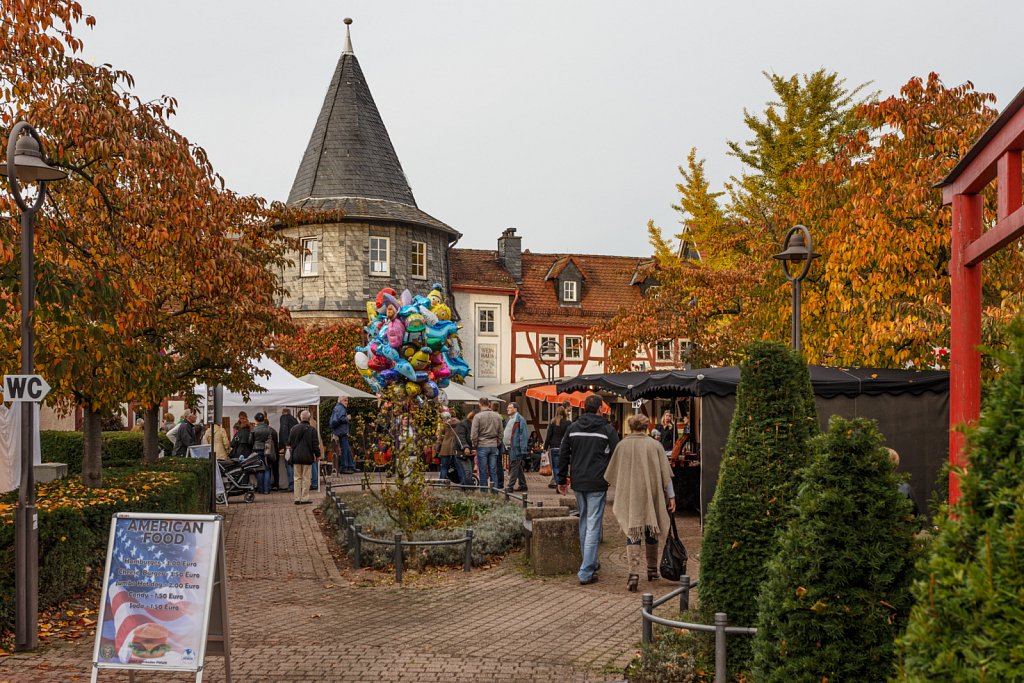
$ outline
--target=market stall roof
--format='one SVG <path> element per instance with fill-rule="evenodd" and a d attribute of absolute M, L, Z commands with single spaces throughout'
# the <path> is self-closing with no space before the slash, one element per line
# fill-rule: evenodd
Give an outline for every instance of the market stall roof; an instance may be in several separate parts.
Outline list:
<path fill-rule="evenodd" d="M 526 392 L 526 397 L 549 403 L 560 404 L 567 400 L 574 407 L 581 408 L 587 397 L 595 394 L 595 392 L 591 391 L 557 392 L 556 385 L 550 384 L 528 388 Z M 605 403 L 602 412 L 610 412 L 609 406 Z"/>
<path fill-rule="evenodd" d="M 491 395 L 500 396 L 513 393 L 515 391 L 522 388 L 547 383 L 546 379 L 533 379 L 529 380 L 523 380 L 513 383 L 485 385 L 476 389 Z"/>
<path fill-rule="evenodd" d="M 252 391 L 248 401 L 239 393 L 225 390 L 223 394 L 223 407 L 233 407 L 252 406 L 261 407 L 296 406 L 306 406 L 318 404 L 320 399 L 320 390 L 317 386 L 300 380 L 264 354 L 255 363 L 256 368 L 270 373 L 269 377 L 256 374 L 255 381 L 262 391 Z M 206 385 L 198 385 L 194 392 L 205 399 L 206 393 Z"/>
<path fill-rule="evenodd" d="M 630 400 L 684 395 L 701 396 L 712 394 L 723 396 L 735 393 L 740 377 L 739 366 L 703 369 L 583 375 L 557 384 L 558 391 L 602 390 L 621 395 Z M 925 371 L 867 368 L 838 368 L 813 365 L 809 367 L 814 394 L 823 397 L 892 394 L 918 394 L 926 392 L 944 392 L 949 390 L 949 372 L 930 370 Z"/>
<path fill-rule="evenodd" d="M 350 398 L 369 399 L 377 398 L 374 395 L 350 386 L 320 375 L 314 372 L 310 372 L 300 378 L 301 381 L 317 386 L 320 390 L 320 396 L 324 398 L 336 398 L 341 396 L 345 396 Z"/>
<path fill-rule="evenodd" d="M 475 389 L 453 382 L 443 389 L 443 390 L 449 401 L 462 402 L 476 402 L 483 398 L 493 401 L 505 402 L 505 400 L 479 390 Z"/>

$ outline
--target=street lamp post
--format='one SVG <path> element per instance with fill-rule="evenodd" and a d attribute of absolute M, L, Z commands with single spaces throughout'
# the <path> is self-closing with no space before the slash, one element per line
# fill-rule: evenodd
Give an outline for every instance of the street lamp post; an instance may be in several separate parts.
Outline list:
<path fill-rule="evenodd" d="M 6 163 L 0 165 L 0 174 L 8 177 L 14 198 L 21 211 L 21 375 L 31 375 L 34 371 L 33 353 L 34 335 L 31 316 L 34 305 L 34 217 L 45 201 L 47 182 L 66 179 L 67 173 L 46 164 L 38 134 L 28 123 L 19 122 L 12 129 L 8 141 Z M 16 594 L 15 601 L 15 646 L 17 650 L 34 650 L 38 644 L 38 515 L 35 503 L 33 448 L 35 404 L 21 403 L 21 472 L 18 503 L 15 513 Z M 32 204 L 28 204 L 22 194 L 20 182 L 38 182 L 38 192 Z"/>
<path fill-rule="evenodd" d="M 544 339 L 539 348 L 539 355 L 541 362 L 548 368 L 548 382 L 554 384 L 554 369 L 562 363 L 563 355 L 561 345 L 554 339 Z"/>
<path fill-rule="evenodd" d="M 813 244 L 811 236 L 807 228 L 802 225 L 795 225 L 786 234 L 783 245 L 783 251 L 772 257 L 781 261 L 785 276 L 792 284 L 792 327 L 791 336 L 793 349 L 799 352 L 801 348 L 801 323 L 800 319 L 801 307 L 801 283 L 806 277 L 812 260 L 821 255 L 813 252 Z M 790 263 L 803 263 L 799 271 L 794 275 L 790 270 Z"/>

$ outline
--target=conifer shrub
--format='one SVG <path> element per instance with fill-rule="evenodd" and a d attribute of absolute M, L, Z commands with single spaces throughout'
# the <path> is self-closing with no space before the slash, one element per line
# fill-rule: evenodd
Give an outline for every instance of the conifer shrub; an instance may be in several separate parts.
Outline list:
<path fill-rule="evenodd" d="M 916 600 L 905 635 L 900 639 L 899 681 L 1018 681 L 1024 679 L 1024 412 L 1024 323 L 1020 319 L 1010 326 L 1009 351 L 992 353 L 1004 373 L 986 388 L 979 424 L 967 434 L 969 467 L 957 470 L 962 494 L 957 504 L 936 517 L 938 532 L 929 544 L 920 576 L 912 590 Z"/>
<path fill-rule="evenodd" d="M 740 367 L 741 377 L 716 491 L 707 511 L 701 554 L 700 603 L 705 623 L 713 623 L 714 612 L 726 612 L 732 625 L 753 626 L 757 615 L 756 595 L 765 577 L 766 565 L 776 549 L 776 533 L 789 522 L 801 471 L 809 462 L 808 439 L 819 432 L 809 373 L 803 358 L 784 345 L 773 342 L 757 342 L 749 346 Z M 737 637 L 729 640 L 730 670 L 746 671 L 751 651 L 750 638 Z"/>
<path fill-rule="evenodd" d="M 758 632 L 754 639 L 753 679 L 763 683 L 805 681 L 872 682 L 886 680 L 895 673 L 895 639 L 906 624 L 912 602 L 910 587 L 913 575 L 915 520 L 910 501 L 897 489 L 902 478 L 895 471 L 873 420 L 831 417 L 828 433 L 812 440 L 812 462 L 805 471 L 796 500 L 794 515 L 780 537 L 778 550 L 770 562 L 759 598 Z"/>

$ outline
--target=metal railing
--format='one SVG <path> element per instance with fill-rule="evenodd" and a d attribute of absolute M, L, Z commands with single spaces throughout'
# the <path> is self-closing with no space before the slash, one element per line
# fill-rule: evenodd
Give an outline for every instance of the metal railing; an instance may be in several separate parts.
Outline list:
<path fill-rule="evenodd" d="M 518 494 L 499 489 L 492 485 L 485 490 L 478 485 L 471 485 L 453 484 L 451 480 L 431 479 L 425 479 L 425 483 L 432 488 L 455 489 L 470 492 L 478 492 L 485 491 L 493 495 L 503 495 L 506 502 L 513 499 L 519 501 L 524 509 L 530 506 L 543 507 L 543 501 L 530 501 L 527 493 Z M 358 482 L 337 483 L 327 482 L 327 494 L 334 488 L 354 487 L 358 486 L 363 491 L 367 490 L 376 485 L 384 487 L 389 486 L 398 486 L 394 480 L 380 479 L 374 482 L 363 476 Z"/>
<path fill-rule="evenodd" d="M 729 626 L 727 614 L 722 612 L 716 612 L 714 625 L 677 621 L 655 616 L 652 610 L 679 596 L 679 612 L 686 612 L 689 608 L 689 591 L 698 585 L 699 581 L 690 582 L 690 576 L 682 576 L 678 588 L 656 600 L 652 593 L 644 593 L 642 597 L 642 643 L 649 644 L 653 642 L 653 623 L 674 628 L 715 634 L 715 683 L 727 683 L 727 635 L 755 635 L 758 629 L 750 627 Z"/>
<path fill-rule="evenodd" d="M 339 514 L 339 523 L 344 527 L 346 535 L 346 551 L 351 551 L 354 559 L 352 564 L 356 570 L 361 568 L 362 543 L 367 543 L 393 546 L 392 556 L 395 569 L 395 577 L 396 583 L 402 584 L 404 566 L 403 549 L 407 547 L 452 545 L 465 544 L 463 566 L 464 572 L 470 572 L 472 567 L 472 545 L 474 533 L 473 528 L 466 528 L 464 538 L 428 541 L 403 540 L 401 532 L 395 532 L 393 540 L 375 538 L 362 533 L 362 526 L 354 523 L 355 516 L 330 486 L 326 494 Z"/>

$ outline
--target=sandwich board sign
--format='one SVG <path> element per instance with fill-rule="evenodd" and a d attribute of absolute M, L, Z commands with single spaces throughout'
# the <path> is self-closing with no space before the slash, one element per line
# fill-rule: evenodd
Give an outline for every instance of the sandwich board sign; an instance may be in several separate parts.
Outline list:
<path fill-rule="evenodd" d="M 146 513 L 116 513 L 112 519 L 93 657 L 91 682 L 96 683 L 102 669 L 129 670 L 129 681 L 134 681 L 134 670 L 195 672 L 196 683 L 201 683 L 207 654 L 225 656 L 226 681 L 230 683 L 230 644 L 228 623 L 222 515 L 185 515 Z"/>

